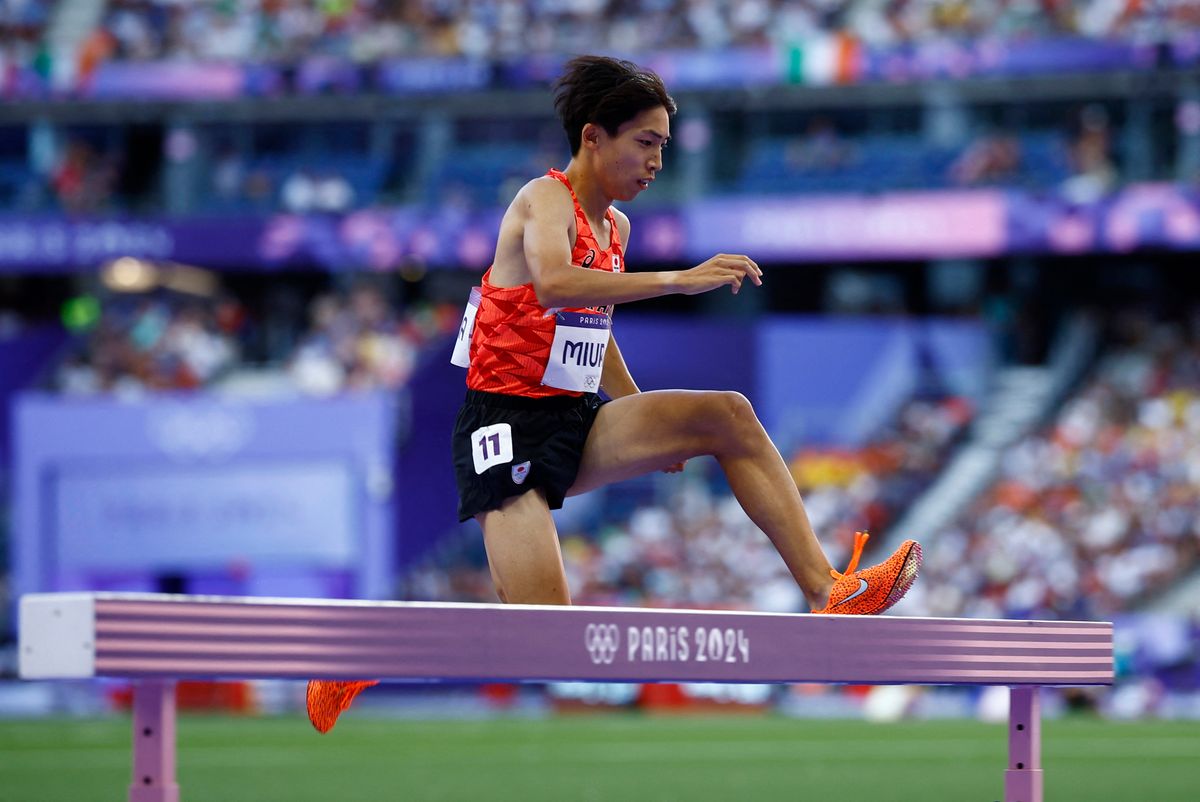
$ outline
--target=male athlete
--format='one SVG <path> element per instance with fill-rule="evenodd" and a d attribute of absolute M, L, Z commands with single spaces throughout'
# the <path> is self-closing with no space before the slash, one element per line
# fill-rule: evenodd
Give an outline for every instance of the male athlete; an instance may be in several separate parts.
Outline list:
<path fill-rule="evenodd" d="M 574 155 L 564 172 L 554 170 L 522 187 L 502 219 L 494 261 L 474 293 L 463 322 L 455 362 L 467 368 L 467 392 L 452 439 L 461 521 L 474 517 L 481 525 L 492 577 L 501 602 L 517 604 L 571 604 L 552 510 L 560 508 L 564 498 L 657 470 L 678 471 L 689 457 L 714 455 L 744 511 L 774 544 L 815 613 L 878 615 L 898 601 L 915 581 L 921 559 L 920 545 L 908 540 L 882 564 L 855 572 L 867 535 L 858 534 L 847 572 L 833 571 L 816 539 L 794 480 L 745 397 L 735 392 L 640 391 L 629 372 L 610 328 L 613 305 L 677 293 L 691 295 L 727 287 L 737 294 L 745 282 L 762 285 L 762 271 L 748 256 L 720 254 L 686 271 L 625 273 L 624 252 L 631 225 L 613 201 L 631 201 L 650 186 L 661 169 L 675 105 L 658 76 L 625 61 L 589 55 L 572 60 L 556 86 L 556 106 Z M 325 733 L 358 692 L 374 682 L 313 681 L 307 689 L 310 720 Z"/>

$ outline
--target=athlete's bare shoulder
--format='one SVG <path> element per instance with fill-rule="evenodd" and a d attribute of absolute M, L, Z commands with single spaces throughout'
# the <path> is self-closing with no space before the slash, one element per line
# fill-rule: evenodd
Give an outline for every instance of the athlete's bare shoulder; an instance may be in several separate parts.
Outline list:
<path fill-rule="evenodd" d="M 562 183 L 546 175 L 530 181 L 520 189 L 506 211 L 501 223 L 493 265 L 491 282 L 497 286 L 506 287 L 527 283 L 533 278 L 526 260 L 530 254 L 549 243 L 555 248 L 566 250 L 565 262 L 569 262 L 570 245 L 575 235 L 575 216 L 570 193 Z"/>
<path fill-rule="evenodd" d="M 541 176 L 526 183 L 518 192 L 510 208 L 519 211 L 525 218 L 546 216 L 555 217 L 569 217 L 573 220 L 573 205 L 570 192 L 563 183 L 549 176 Z"/>
<path fill-rule="evenodd" d="M 622 246 L 627 246 L 631 227 L 630 221 L 628 217 L 625 213 L 615 206 L 609 207 L 613 213 L 616 220 Z"/>

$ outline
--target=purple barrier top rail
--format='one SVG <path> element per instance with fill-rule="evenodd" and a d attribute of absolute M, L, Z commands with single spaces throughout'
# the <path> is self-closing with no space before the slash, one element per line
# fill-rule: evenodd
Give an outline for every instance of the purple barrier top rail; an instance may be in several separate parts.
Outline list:
<path fill-rule="evenodd" d="M 377 678 L 393 680 L 624 681 L 712 681 L 716 682 L 1021 685 L 1109 685 L 1113 680 L 1111 623 L 837 616 L 629 608 L 520 606 L 401 602 L 370 602 L 99 593 L 28 594 L 20 600 L 20 676 L 29 679 L 82 677 L 177 678 Z"/>

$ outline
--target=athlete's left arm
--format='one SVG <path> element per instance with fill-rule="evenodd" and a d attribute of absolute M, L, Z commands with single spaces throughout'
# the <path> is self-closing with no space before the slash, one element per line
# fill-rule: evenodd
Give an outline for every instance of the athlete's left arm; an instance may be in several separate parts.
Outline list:
<path fill-rule="evenodd" d="M 601 388 L 610 398 L 615 399 L 641 392 L 634 381 L 625 363 L 614 337 L 610 334 L 609 342 L 605 353 L 601 379 Z M 663 467 L 661 470 L 666 473 L 676 473 L 682 471 L 686 464 L 686 460 Z"/>
<path fill-rule="evenodd" d="M 627 367 L 614 337 L 610 333 L 610 338 L 605 354 L 601 380 L 601 388 L 609 397 L 613 399 L 640 392 Z M 623 255 L 625 253 L 631 228 L 629 218 L 620 210 L 611 206 L 617 226 Z"/>
<path fill-rule="evenodd" d="M 605 394 L 614 399 L 638 393 L 640 390 L 633 379 L 622 356 L 614 336 L 611 335 L 605 352 L 601 380 L 601 388 Z"/>

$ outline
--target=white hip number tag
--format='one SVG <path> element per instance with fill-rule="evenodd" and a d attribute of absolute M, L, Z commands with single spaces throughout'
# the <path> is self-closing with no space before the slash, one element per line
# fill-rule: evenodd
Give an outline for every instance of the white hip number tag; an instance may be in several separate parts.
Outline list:
<path fill-rule="evenodd" d="M 476 317 L 481 299 L 481 287 L 474 287 L 471 291 L 460 325 L 460 330 L 452 354 L 451 363 L 459 367 L 468 368 L 470 364 L 470 346 L 475 324 Z"/>
<path fill-rule="evenodd" d="M 500 423 L 479 428 L 471 434 L 472 452 L 476 475 L 481 474 L 494 465 L 510 463 L 513 459 L 513 451 L 511 425 L 507 423 Z"/>
<path fill-rule="evenodd" d="M 543 384 L 562 389 L 578 392 L 598 392 L 604 363 L 604 355 L 610 338 L 611 318 L 607 314 L 558 311 L 556 315 L 555 334 L 546 368 L 542 380 Z"/>

